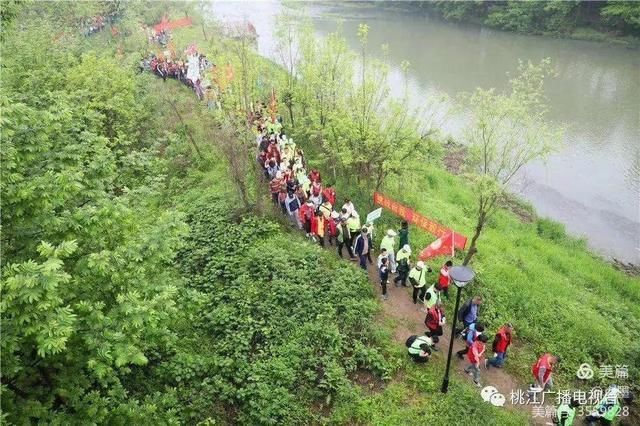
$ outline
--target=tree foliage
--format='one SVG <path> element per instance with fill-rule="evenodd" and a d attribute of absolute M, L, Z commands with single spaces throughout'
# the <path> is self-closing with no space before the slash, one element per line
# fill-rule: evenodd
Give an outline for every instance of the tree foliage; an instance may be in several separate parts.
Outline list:
<path fill-rule="evenodd" d="M 640 35 L 640 6 L 639 2 L 614 0 L 606 1 L 579 1 L 575 0 L 565 1 L 558 0 L 548 1 L 477 1 L 444 1 L 422 2 L 421 6 L 435 12 L 447 20 L 462 22 L 470 22 L 483 24 L 496 28 L 523 33 L 546 34 L 569 34 L 578 27 L 594 27 L 602 31 L 616 33 L 622 35 Z"/>
<path fill-rule="evenodd" d="M 312 27 L 307 24 L 297 26 L 292 20 L 284 20 L 278 33 L 282 38 L 280 42 L 284 52 L 296 52 L 282 55 L 283 61 L 289 72 L 285 85 L 287 91 L 293 91 L 288 109 L 297 108 L 303 118 L 294 122 L 296 134 L 314 142 L 318 149 L 318 156 L 335 177 L 345 174 L 351 182 L 380 188 L 388 176 L 397 175 L 402 171 L 405 160 L 410 157 L 419 158 L 429 161 L 438 156 L 438 149 L 434 141 L 435 129 L 418 117 L 425 111 L 413 110 L 409 107 L 407 91 L 395 98 L 391 96 L 389 82 L 388 46 L 381 46 L 382 60 L 374 58 L 369 51 L 367 25 L 360 25 L 358 34 L 361 48 L 359 55 L 354 55 L 348 48 L 340 29 L 322 39 L 316 39 Z M 401 69 L 406 82 L 409 63 L 405 61 Z M 292 30 L 297 33 L 295 46 L 291 41 Z"/>
<path fill-rule="evenodd" d="M 467 166 L 470 180 L 475 183 L 475 193 L 478 198 L 476 227 L 465 262 L 469 261 L 476 251 L 476 242 L 487 220 L 496 210 L 500 202 L 509 193 L 509 184 L 517 173 L 527 164 L 538 159 L 543 159 L 554 150 L 558 148 L 562 135 L 561 129 L 548 122 L 546 118 L 547 108 L 544 101 L 543 88 L 544 79 L 552 73 L 550 59 L 544 59 L 538 65 L 521 62 L 518 68 L 518 75 L 510 80 L 510 93 L 500 93 L 493 89 L 479 89 L 463 98 L 471 113 L 471 121 L 466 130 L 464 139 L 468 150 Z"/>

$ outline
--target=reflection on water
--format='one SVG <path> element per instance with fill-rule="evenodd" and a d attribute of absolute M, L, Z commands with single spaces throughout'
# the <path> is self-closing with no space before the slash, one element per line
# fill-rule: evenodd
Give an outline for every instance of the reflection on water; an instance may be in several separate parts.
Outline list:
<path fill-rule="evenodd" d="M 480 87 L 506 88 L 508 81 L 507 72 L 515 72 L 519 58 L 536 62 L 545 57 L 552 57 L 558 76 L 548 82 L 546 91 L 552 119 L 568 126 L 563 148 L 542 164 L 533 164 L 524 171 L 520 185 L 513 187 L 535 205 L 539 213 L 563 222 L 572 233 L 587 236 L 590 244 L 603 254 L 634 262 L 639 262 L 640 222 L 639 176 L 640 124 L 640 51 L 595 43 L 520 35 L 475 27 L 449 24 L 418 14 L 371 5 L 334 3 L 307 6 L 306 10 L 320 35 L 335 31 L 340 16 L 344 34 L 353 49 L 357 46 L 357 24 L 364 22 L 370 26 L 369 46 L 389 45 L 390 61 L 396 65 L 391 81 L 397 91 L 401 90 L 399 63 L 405 59 L 411 63 L 409 86 L 414 104 L 421 105 L 441 91 L 451 96 Z M 274 24 L 284 6 L 276 2 L 237 3 L 221 2 L 213 5 L 215 16 L 226 19 L 249 19 L 258 28 L 260 53 L 274 58 Z M 464 115 L 460 114 L 449 118 L 444 127 L 447 132 L 458 136 L 464 124 Z"/>

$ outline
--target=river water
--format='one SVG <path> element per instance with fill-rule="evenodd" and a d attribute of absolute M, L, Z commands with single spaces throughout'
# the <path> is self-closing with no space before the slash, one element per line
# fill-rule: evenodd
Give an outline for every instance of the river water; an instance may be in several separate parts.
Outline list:
<path fill-rule="evenodd" d="M 522 172 L 513 190 L 534 205 L 539 214 L 563 223 L 572 235 L 586 237 L 590 246 L 601 255 L 640 264 L 640 51 L 598 43 L 520 35 L 471 26 L 446 23 L 419 13 L 371 4 L 345 3 L 307 4 L 302 11 L 298 6 L 293 11 L 310 17 L 320 37 L 336 30 L 340 19 L 344 35 L 353 49 L 358 48 L 357 29 L 359 23 L 369 24 L 369 50 L 375 55 L 376 47 L 386 43 L 389 47 L 389 59 L 392 65 L 391 81 L 397 94 L 401 89 L 399 63 L 407 59 L 411 65 L 408 82 L 413 105 L 426 104 L 440 92 L 452 96 L 481 87 L 505 88 L 508 83 L 507 72 L 515 72 L 519 59 L 536 62 L 550 56 L 558 74 L 546 84 L 550 119 L 567 126 L 563 146 L 545 161 L 530 165 Z M 248 20 L 255 26 L 259 36 L 258 49 L 265 56 L 276 59 L 275 30 L 278 15 L 289 9 L 279 2 L 215 2 L 210 6 L 216 19 L 233 21 Z M 465 123 L 465 113 L 447 114 L 441 125 L 445 132 L 457 137 Z"/>

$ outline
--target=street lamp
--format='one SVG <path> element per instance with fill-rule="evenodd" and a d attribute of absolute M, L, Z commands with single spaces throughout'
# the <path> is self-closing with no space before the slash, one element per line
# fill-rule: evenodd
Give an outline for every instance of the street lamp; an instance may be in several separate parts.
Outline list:
<path fill-rule="evenodd" d="M 451 328 L 451 335 L 446 366 L 445 374 L 442 385 L 441 390 L 442 393 L 448 393 L 449 377 L 449 373 L 452 355 L 453 345 L 455 335 L 455 331 L 461 294 L 461 289 L 468 285 L 472 281 L 475 276 L 475 272 L 470 268 L 466 266 L 455 266 L 449 269 L 449 276 L 457 288 L 457 293 L 455 307 L 453 317 L 453 322 Z"/>

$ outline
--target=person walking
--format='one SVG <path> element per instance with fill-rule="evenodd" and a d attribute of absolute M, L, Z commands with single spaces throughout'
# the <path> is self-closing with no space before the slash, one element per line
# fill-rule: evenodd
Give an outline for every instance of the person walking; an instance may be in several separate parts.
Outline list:
<path fill-rule="evenodd" d="M 359 260 L 360 267 L 365 270 L 367 269 L 367 262 L 371 245 L 371 241 L 367 228 L 363 227 L 360 232 L 360 233 L 355 239 L 353 243 L 353 252 L 358 256 Z"/>
<path fill-rule="evenodd" d="M 346 219 L 341 215 L 337 220 L 337 235 L 336 239 L 338 243 L 337 246 L 337 250 L 340 257 L 342 258 L 342 250 L 345 245 L 348 253 L 350 260 L 358 260 L 354 255 L 352 248 L 352 242 L 351 233 L 346 223 Z"/>
<path fill-rule="evenodd" d="M 512 339 L 512 335 L 514 330 L 512 324 L 507 323 L 498 330 L 494 339 L 492 348 L 495 355 L 493 358 L 486 360 L 486 369 L 490 366 L 501 368 L 504 364 L 507 354 L 507 350 L 511 343 Z"/>
<path fill-rule="evenodd" d="M 396 258 L 398 275 L 394 279 L 394 283 L 397 287 L 399 282 L 404 288 L 408 285 L 406 283 L 410 269 L 410 260 L 411 250 L 409 245 L 404 245 L 398 252 Z"/>
<path fill-rule="evenodd" d="M 479 323 L 472 323 L 469 327 L 467 334 L 465 338 L 465 349 L 455 352 L 459 359 L 463 359 L 464 355 L 468 353 L 469 350 L 473 344 L 478 338 L 478 337 L 482 335 L 485 329 L 483 324 Z"/>
<path fill-rule="evenodd" d="M 311 231 L 314 236 L 319 242 L 320 246 L 324 247 L 326 227 L 326 223 L 325 219 L 323 215 L 320 211 L 316 211 L 312 219 L 311 227 Z"/>
<path fill-rule="evenodd" d="M 443 335 L 443 327 L 446 322 L 445 314 L 441 303 L 439 302 L 426 311 L 425 324 L 427 328 L 425 335 L 429 337 L 439 337 Z M 437 351 L 437 349 L 434 344 L 433 349 Z"/>
<path fill-rule="evenodd" d="M 440 288 L 438 283 L 431 285 L 426 291 L 423 300 L 425 307 L 425 311 L 432 307 L 436 304 L 441 302 Z M 428 270 L 431 272 L 431 269 Z"/>
<path fill-rule="evenodd" d="M 439 286 L 444 296 L 449 300 L 448 290 L 450 283 L 449 268 L 453 266 L 453 262 L 449 259 L 441 268 L 438 281 Z"/>
<path fill-rule="evenodd" d="M 480 381 L 480 364 L 483 358 L 486 348 L 486 343 L 488 339 L 486 335 L 480 335 L 476 341 L 472 345 L 467 353 L 467 357 L 470 363 L 464 370 L 467 373 L 472 376 L 475 383 L 477 387 L 482 387 Z"/>
<path fill-rule="evenodd" d="M 336 192 L 335 190 L 330 183 L 326 185 L 326 187 L 322 190 L 322 194 L 323 200 L 326 200 L 330 202 L 332 206 L 335 205 L 336 197 Z"/>
<path fill-rule="evenodd" d="M 337 222 L 339 216 L 337 212 L 334 211 L 330 213 L 329 218 L 326 218 L 326 222 L 327 230 L 326 229 L 327 237 L 327 241 L 329 245 L 333 245 L 333 241 L 336 239 L 337 233 L 337 229 L 339 225 Z"/>
<path fill-rule="evenodd" d="M 285 206 L 288 215 L 291 221 L 296 224 L 299 229 L 302 229 L 302 225 L 300 221 L 299 213 L 298 211 L 300 207 L 300 202 L 298 198 L 294 192 L 290 191 L 285 199 Z"/>
<path fill-rule="evenodd" d="M 425 265 L 423 261 L 418 261 L 415 267 L 410 271 L 409 276 L 409 280 L 413 287 L 413 296 L 412 294 L 413 303 L 416 304 L 419 299 L 423 303 L 425 294 L 426 286 L 426 271 Z"/>
<path fill-rule="evenodd" d="M 398 232 L 399 240 L 399 247 L 404 247 L 405 245 L 409 245 L 409 237 L 408 222 L 404 220 L 401 224 L 401 228 Z"/>
<path fill-rule="evenodd" d="M 554 368 L 560 361 L 560 358 L 550 353 L 544 353 L 532 366 L 532 374 L 533 374 L 536 387 L 543 391 L 550 390 L 553 385 L 553 380 L 552 376 Z"/>
<path fill-rule="evenodd" d="M 395 240 L 396 232 L 391 229 L 388 229 L 386 235 L 381 239 L 380 247 L 381 251 L 386 250 L 388 256 L 390 272 L 392 273 L 396 273 L 396 266 L 394 250 L 395 248 Z"/>
<path fill-rule="evenodd" d="M 476 322 L 478 318 L 480 310 L 480 307 L 483 301 L 482 296 L 474 296 L 474 297 L 466 301 L 457 313 L 459 322 L 460 320 L 463 324 L 463 328 L 455 331 L 458 334 L 462 334 L 471 324 Z"/>
<path fill-rule="evenodd" d="M 315 210 L 314 205 L 310 200 L 306 200 L 308 201 L 300 207 L 300 220 L 302 224 L 305 231 L 307 237 L 311 237 L 311 226 L 314 215 Z"/>
<path fill-rule="evenodd" d="M 379 267 L 379 273 L 382 291 L 382 295 L 384 300 L 388 300 L 387 289 L 388 279 L 389 275 L 388 258 L 383 256 L 379 261 L 380 262 Z"/>

